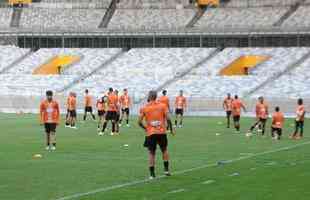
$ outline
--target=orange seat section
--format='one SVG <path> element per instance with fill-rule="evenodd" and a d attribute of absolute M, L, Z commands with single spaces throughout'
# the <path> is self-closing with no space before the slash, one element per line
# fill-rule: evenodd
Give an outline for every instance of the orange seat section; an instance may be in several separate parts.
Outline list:
<path fill-rule="evenodd" d="M 32 0 L 9 0 L 9 2 L 8 0 L 9 4 L 13 5 L 16 4 L 21 4 L 19 3 L 24 4 L 28 4 L 32 3 Z"/>
<path fill-rule="evenodd" d="M 51 75 L 60 74 L 58 73 L 64 69 L 64 68 L 70 66 L 68 65 L 72 65 L 80 60 L 80 58 L 79 56 L 67 55 L 59 55 L 61 56 L 56 56 L 51 59 L 46 63 L 40 66 L 33 71 L 33 74 L 38 75 L 38 74 L 43 75 Z"/>
<path fill-rule="evenodd" d="M 198 5 L 208 6 L 209 5 L 215 6 L 219 6 L 220 2 L 219 0 L 197 0 Z"/>
<path fill-rule="evenodd" d="M 227 66 L 220 71 L 220 75 L 226 76 L 243 75 L 248 75 L 248 70 L 257 66 L 257 65 L 262 63 L 266 61 L 271 57 L 267 56 L 249 55 L 245 56 L 242 56 L 237 59 Z"/>

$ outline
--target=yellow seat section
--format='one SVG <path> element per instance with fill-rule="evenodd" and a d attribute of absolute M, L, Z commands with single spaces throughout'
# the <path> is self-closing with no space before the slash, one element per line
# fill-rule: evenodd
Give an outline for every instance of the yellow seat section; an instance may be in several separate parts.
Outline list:
<path fill-rule="evenodd" d="M 248 75 L 248 70 L 251 68 L 253 68 L 259 64 L 260 64 L 270 59 L 270 56 L 264 56 L 252 55 L 248 55 L 246 56 L 242 56 L 237 59 L 227 66 L 220 71 L 220 75 L 226 76 L 243 75 Z"/>
<path fill-rule="evenodd" d="M 47 62 L 34 70 L 33 73 L 34 74 L 46 75 L 59 74 L 62 70 L 70 65 L 72 65 L 77 62 L 80 61 L 80 57 L 79 56 L 67 55 L 59 55 L 61 56 L 56 56 L 51 59 Z"/>
<path fill-rule="evenodd" d="M 220 2 L 219 0 L 197 0 L 198 5 L 202 5 L 206 6 L 210 5 L 215 6 L 219 6 Z"/>
<path fill-rule="evenodd" d="M 28 4 L 32 3 L 32 0 L 9 0 L 9 2 L 8 0 L 9 4 L 13 5 L 16 4 Z"/>

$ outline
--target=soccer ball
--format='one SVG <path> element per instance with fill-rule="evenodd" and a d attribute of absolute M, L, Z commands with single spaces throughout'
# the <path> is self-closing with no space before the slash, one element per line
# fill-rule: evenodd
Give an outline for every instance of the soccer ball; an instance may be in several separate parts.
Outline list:
<path fill-rule="evenodd" d="M 246 137 L 250 138 L 251 136 L 252 138 L 252 134 L 253 133 L 250 132 L 246 133 Z"/>

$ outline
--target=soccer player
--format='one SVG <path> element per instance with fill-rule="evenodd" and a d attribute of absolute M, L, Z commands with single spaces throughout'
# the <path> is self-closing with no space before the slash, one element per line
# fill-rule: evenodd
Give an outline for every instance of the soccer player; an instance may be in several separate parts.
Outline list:
<path fill-rule="evenodd" d="M 272 126 L 271 128 L 272 138 L 276 140 L 280 140 L 282 135 L 282 129 L 284 122 L 284 114 L 281 112 L 279 107 L 277 107 L 276 106 L 275 111 L 272 116 Z"/>
<path fill-rule="evenodd" d="M 131 103 L 131 99 L 128 94 L 128 90 L 126 89 L 123 90 L 123 94 L 120 98 L 121 114 L 120 122 L 119 123 L 121 127 L 122 123 L 122 122 L 125 116 L 126 123 L 126 126 L 129 127 L 130 127 L 129 122 L 130 109 Z"/>
<path fill-rule="evenodd" d="M 70 128 L 77 129 L 76 124 L 76 119 L 77 115 L 76 108 L 76 95 L 75 93 L 71 93 L 71 95 L 69 99 L 69 108 L 68 106 L 69 114 L 69 122 Z"/>
<path fill-rule="evenodd" d="M 102 126 L 105 120 L 105 109 L 106 111 L 105 107 L 106 99 L 108 97 L 104 96 L 102 97 L 100 97 L 97 101 L 96 106 L 98 113 L 98 124 L 97 129 L 99 132 L 102 128 Z M 102 135 L 102 132 L 97 133 L 100 135 Z"/>
<path fill-rule="evenodd" d="M 306 110 L 305 112 L 305 108 L 303 104 L 303 99 L 299 98 L 297 102 L 296 114 L 295 125 L 295 130 L 291 137 L 293 139 L 301 139 L 303 136 L 304 121 Z M 299 130 L 299 135 L 298 133 Z"/>
<path fill-rule="evenodd" d="M 94 121 L 95 119 L 95 115 L 93 114 L 92 103 L 92 98 L 89 94 L 89 92 L 87 88 L 85 91 L 85 95 L 84 100 L 85 108 L 84 113 L 83 120 L 86 121 L 87 115 L 87 113 L 90 113 Z"/>
<path fill-rule="evenodd" d="M 111 121 L 112 125 L 112 130 L 111 135 L 117 134 L 118 133 L 116 128 L 117 112 L 119 108 L 118 107 L 118 98 L 113 91 L 113 88 L 109 88 L 109 90 L 107 100 L 107 110 L 106 119 L 103 125 L 102 132 L 103 135 L 107 126 L 108 121 Z"/>
<path fill-rule="evenodd" d="M 262 96 L 258 98 L 258 103 L 256 105 L 256 122 L 251 126 L 250 131 L 252 134 L 253 132 L 253 131 L 257 126 L 259 127 L 258 132 L 261 132 L 264 137 L 265 132 L 266 120 L 267 122 L 268 114 L 268 106 L 263 97 Z"/>
<path fill-rule="evenodd" d="M 141 108 L 138 122 L 139 126 L 145 130 L 147 137 L 145 143 L 148 149 L 149 153 L 149 163 L 150 179 L 155 179 L 155 157 L 157 145 L 160 147 L 164 164 L 164 170 L 166 176 L 170 176 L 169 167 L 169 156 L 167 146 L 168 148 L 168 141 L 166 133 L 167 122 L 171 134 L 175 134 L 175 133 L 172 127 L 172 124 L 167 106 L 157 101 L 156 102 L 157 96 L 157 91 L 150 91 L 148 96 L 149 102 L 145 106 Z"/>
<path fill-rule="evenodd" d="M 52 150 L 52 151 L 56 150 L 56 127 L 59 123 L 60 118 L 60 114 L 59 105 L 57 101 L 53 100 L 53 92 L 51 91 L 47 91 L 46 94 L 46 100 L 43 100 L 40 105 L 40 120 L 42 125 L 44 124 L 46 135 L 46 150 Z"/>
<path fill-rule="evenodd" d="M 185 97 L 183 95 L 183 90 L 180 90 L 179 92 L 179 96 L 176 97 L 175 102 L 175 113 L 176 117 L 175 122 L 175 127 L 183 128 L 181 127 L 183 127 L 183 123 L 184 113 L 187 106 L 187 101 Z M 178 120 L 180 120 L 179 125 L 178 127 Z"/>
<path fill-rule="evenodd" d="M 227 122 L 227 128 L 230 128 L 230 120 L 232 112 L 232 106 L 233 98 L 231 98 L 231 94 L 229 93 L 228 93 L 226 98 L 224 99 L 223 104 L 223 108 L 226 112 Z"/>
<path fill-rule="evenodd" d="M 70 99 L 72 96 L 72 92 L 70 92 L 67 98 L 66 104 L 67 110 L 66 116 L 65 120 L 66 118 L 65 122 L 65 126 L 66 128 L 70 127 L 70 121 L 69 117 L 70 117 L 69 107 Z"/>
<path fill-rule="evenodd" d="M 167 108 L 170 113 L 170 101 L 168 96 L 167 95 L 167 90 L 163 90 L 162 92 L 162 96 L 158 99 L 159 102 L 165 105 L 166 105 Z"/>
<path fill-rule="evenodd" d="M 117 104 L 117 112 L 115 122 L 116 120 L 116 128 L 115 132 L 118 134 L 119 134 L 120 116 L 120 108 L 119 101 L 120 103 L 119 96 L 119 91 L 117 90 L 115 90 L 114 93 L 117 98 L 116 100 Z"/>
<path fill-rule="evenodd" d="M 240 133 L 240 123 L 241 111 L 241 107 L 246 113 L 246 109 L 244 103 L 239 99 L 238 95 L 235 95 L 234 99 L 232 103 L 232 113 L 234 122 L 234 126 L 236 130 L 237 133 Z"/>

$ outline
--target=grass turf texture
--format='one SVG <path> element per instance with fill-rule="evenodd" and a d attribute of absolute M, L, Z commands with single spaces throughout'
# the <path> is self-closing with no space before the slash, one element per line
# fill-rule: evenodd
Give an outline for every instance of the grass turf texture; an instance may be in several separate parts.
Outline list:
<path fill-rule="evenodd" d="M 79 130 L 65 129 L 63 123 L 57 130 L 57 152 L 45 152 L 43 128 L 38 125 L 37 115 L 8 115 L 0 114 L 0 121 L 1 132 L 0 137 L 1 144 L 0 159 L 0 199 L 7 200 L 55 200 L 63 197 L 144 179 L 148 177 L 147 151 L 142 147 L 144 134 L 136 125 L 136 120 L 131 120 L 132 128 L 123 127 L 121 136 L 97 136 L 96 123 L 91 121 L 84 124 L 78 123 Z M 72 199 L 84 200 L 121 199 L 144 200 L 182 199 L 193 200 L 209 199 L 216 200 L 234 199 L 243 200 L 287 200 L 285 199 L 305 200 L 309 199 L 310 192 L 307 186 L 309 182 L 310 174 L 309 168 L 310 162 L 310 143 L 293 149 L 270 153 L 218 166 L 213 166 L 148 182 L 83 196 Z M 294 120 L 287 120 L 283 140 L 279 142 L 272 141 L 270 137 L 264 138 L 255 136 L 250 139 L 243 135 L 253 122 L 252 118 L 243 118 L 241 122 L 242 134 L 235 134 L 233 129 L 226 129 L 225 124 L 225 118 L 209 118 L 186 118 L 184 129 L 177 129 L 177 136 L 169 138 L 169 147 L 171 158 L 171 169 L 172 173 L 208 164 L 212 164 L 218 161 L 234 159 L 262 152 L 275 150 L 310 141 L 308 124 L 310 120 L 305 121 L 305 138 L 300 141 L 293 141 L 288 139 L 288 135 L 294 129 L 290 125 Z M 161 175 L 163 171 L 161 157 L 158 152 L 157 167 L 157 175 Z M 32 159 L 33 154 L 43 154 L 43 159 Z M 130 144 L 124 148 L 123 144 Z M 216 133 L 222 134 L 216 137 Z"/>

